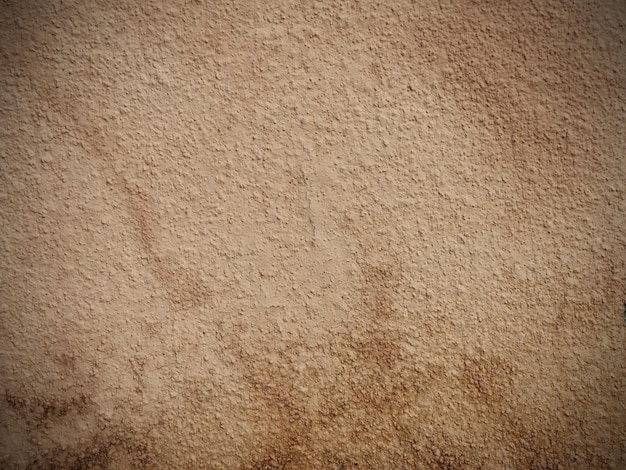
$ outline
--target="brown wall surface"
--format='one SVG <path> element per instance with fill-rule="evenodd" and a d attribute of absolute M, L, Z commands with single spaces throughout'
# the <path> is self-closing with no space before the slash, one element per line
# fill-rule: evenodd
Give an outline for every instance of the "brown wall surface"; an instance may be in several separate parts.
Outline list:
<path fill-rule="evenodd" d="M 424 1 L 200 1 L 3 0 L 0 11 L 0 469 L 626 469 L 626 113 L 626 4 L 623 0 Z"/>

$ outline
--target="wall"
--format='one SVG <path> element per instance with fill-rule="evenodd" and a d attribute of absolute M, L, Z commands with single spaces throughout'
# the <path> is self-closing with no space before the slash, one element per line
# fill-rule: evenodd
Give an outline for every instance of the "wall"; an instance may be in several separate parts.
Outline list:
<path fill-rule="evenodd" d="M 5 1 L 0 8 L 0 230 L 2 255 L 0 293 L 0 467 L 12 469 L 170 468 L 261 469 L 475 469 L 625 468 L 626 460 L 625 390 L 626 180 L 626 8 L 621 1 L 289 1 L 30 1 Z"/>

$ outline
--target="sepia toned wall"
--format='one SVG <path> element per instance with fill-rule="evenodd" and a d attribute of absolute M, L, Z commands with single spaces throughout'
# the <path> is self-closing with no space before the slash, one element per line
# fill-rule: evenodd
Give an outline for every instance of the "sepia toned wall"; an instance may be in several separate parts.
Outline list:
<path fill-rule="evenodd" d="M 8 469 L 597 469 L 626 467 L 626 192 L 626 4 L 621 1 L 294 1 L 111 1 L 11 0 L 0 3 L 0 467 Z"/>

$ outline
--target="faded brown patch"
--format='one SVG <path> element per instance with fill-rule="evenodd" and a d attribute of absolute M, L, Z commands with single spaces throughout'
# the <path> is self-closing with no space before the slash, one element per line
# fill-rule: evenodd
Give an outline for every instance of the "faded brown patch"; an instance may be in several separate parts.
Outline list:
<path fill-rule="evenodd" d="M 390 262 L 373 264 L 362 262 L 361 267 L 364 281 L 363 290 L 366 295 L 369 292 L 381 294 L 388 294 L 390 289 L 393 289 L 398 283 L 399 274 L 398 271 L 399 267 L 397 262 Z"/>
<path fill-rule="evenodd" d="M 466 357 L 464 360 L 464 366 L 461 377 L 461 382 L 464 387 L 463 389 L 473 397 L 492 405 L 503 401 L 508 392 L 511 388 L 513 381 L 514 367 L 497 357 L 487 357 L 483 355 L 481 356 Z"/>
<path fill-rule="evenodd" d="M 420 457 L 418 461 L 422 466 L 426 466 L 431 469 L 436 470 L 464 470 L 472 468 L 482 468 L 482 466 L 471 463 L 464 455 L 452 453 L 449 449 L 434 448 L 430 447 L 425 452 L 418 454 Z"/>
<path fill-rule="evenodd" d="M 599 328 L 603 317 L 602 313 L 607 311 L 614 310 L 617 317 L 621 313 L 619 308 L 616 310 L 614 306 L 608 305 L 606 301 L 593 299 L 579 300 L 570 299 L 557 302 L 554 306 L 550 306 L 555 311 L 549 322 L 552 330 L 551 333 L 557 336 L 563 336 L 568 333 L 571 334 L 582 329 Z M 600 288 L 606 284 L 600 283 Z M 607 296 L 602 298 L 610 298 L 609 294 Z M 622 308 L 622 305 L 617 306 Z"/>
<path fill-rule="evenodd" d="M 567 437 L 567 433 L 562 430 L 550 429 L 552 430 L 538 429 L 536 425 L 525 418 L 514 418 L 507 423 L 509 440 L 517 449 L 516 455 L 519 463 L 519 468 L 526 468 L 532 470 L 551 470 L 576 468 L 585 469 L 590 468 L 603 470 L 612 468 L 607 459 L 602 456 L 592 452 L 585 445 L 577 444 Z"/>
<path fill-rule="evenodd" d="M 70 448 L 56 447 L 47 452 L 29 464 L 26 468 L 30 470 L 59 470 L 63 469 L 80 470 L 104 470 L 112 468 L 139 468 L 146 469 L 159 468 L 155 449 L 151 439 L 145 435 L 139 434 L 128 428 L 122 427 L 112 430 L 103 430 L 88 441 L 76 444 Z"/>
<path fill-rule="evenodd" d="M 67 352 L 63 352 L 53 355 L 54 362 L 63 368 L 69 371 L 75 371 L 77 364 L 76 356 L 70 351 Z"/>
<path fill-rule="evenodd" d="M 250 465 L 243 466 L 243 469 L 250 470 L 283 470 L 303 468 L 312 468 L 306 462 L 303 454 L 294 450 L 294 446 L 298 445 L 297 439 L 293 438 L 284 437 L 275 443 L 279 446 L 266 449 L 264 454 Z"/>
<path fill-rule="evenodd" d="M 23 467 L 29 470 L 58 470 L 62 469 L 81 470 L 104 470 L 112 468 L 155 468 L 157 460 L 155 456 L 158 452 L 151 438 L 147 434 L 123 424 L 113 424 L 108 420 L 97 418 L 96 405 L 88 394 L 84 393 L 65 394 L 61 396 L 45 395 L 32 395 L 6 390 L 5 395 L 6 406 L 29 428 L 29 437 L 40 444 L 40 453 Z M 93 424 L 94 428 L 88 437 L 81 438 L 68 444 L 58 444 L 59 440 L 54 431 L 87 422 Z"/>
<path fill-rule="evenodd" d="M 28 424 L 39 428 L 48 426 L 50 423 L 66 417 L 80 415 L 85 413 L 93 407 L 91 399 L 85 394 L 81 393 L 71 396 L 57 397 L 35 396 L 30 396 L 8 391 L 5 392 L 5 400 L 9 408 L 13 411 Z"/>
<path fill-rule="evenodd" d="M 375 331 L 362 340 L 353 341 L 349 346 L 365 361 L 376 364 L 381 367 L 386 368 L 391 368 L 400 358 L 402 354 L 398 344 L 398 337 L 389 332 Z"/>
<path fill-rule="evenodd" d="M 393 304 L 394 291 L 398 286 L 400 277 L 399 272 L 399 263 L 388 262 L 375 264 L 362 262 L 361 267 L 363 279 L 361 290 L 361 300 L 355 307 L 357 314 L 361 312 L 367 317 L 366 331 L 360 332 L 365 339 L 350 343 L 351 347 L 367 361 L 372 361 L 380 366 L 390 367 L 402 356 L 398 343 L 399 334 L 395 331 L 391 323 L 394 315 Z"/>
<path fill-rule="evenodd" d="M 421 396 L 445 376 L 443 367 L 407 355 L 403 350 L 400 333 L 397 329 L 393 303 L 402 279 L 399 262 L 364 262 L 360 264 L 361 287 L 356 291 L 353 314 L 356 318 L 351 332 L 328 338 L 328 357 L 335 360 L 336 368 L 310 371 L 305 378 L 294 369 L 295 359 L 301 351 L 302 345 L 265 338 L 262 344 L 248 345 L 236 338 L 232 338 L 229 348 L 243 368 L 243 374 L 252 394 L 267 412 L 269 424 L 262 439 L 261 451 L 241 467 L 247 469 L 440 468 L 458 468 L 450 465 L 470 462 L 443 450 L 438 457 L 429 454 L 419 455 L 414 452 L 399 424 L 402 414 L 415 407 Z M 318 398 L 314 412 L 308 406 L 310 395 L 300 389 L 303 383 Z M 400 449 L 398 455 L 389 452 L 388 446 L 392 444 Z M 348 443 L 358 443 L 347 450 Z M 459 468 L 480 468 L 467 465 Z M 330 442 L 324 436 L 334 436 Z"/>
<path fill-rule="evenodd" d="M 439 432 L 434 435 L 416 437 L 415 429 L 408 429 L 400 427 L 400 431 L 405 445 L 405 452 L 397 468 L 428 470 L 476 470 L 487 468 L 485 460 L 478 449 L 443 432 Z"/>
<path fill-rule="evenodd" d="M 416 46 L 418 58 L 441 68 L 443 90 L 455 99 L 460 109 L 468 113 L 468 121 L 483 132 L 488 131 L 508 157 L 506 161 L 516 165 L 515 175 L 538 182 L 548 175 L 561 178 L 565 175 L 581 175 L 586 165 L 572 164 L 581 160 L 590 139 L 597 139 L 584 123 L 579 121 L 580 109 L 594 108 L 617 115 L 621 112 L 618 104 L 624 92 L 624 84 L 616 70 L 606 66 L 596 21 L 605 22 L 594 15 L 603 15 L 599 7 L 588 2 L 573 2 L 547 1 L 530 8 L 517 2 L 500 2 L 488 5 L 481 2 L 441 2 L 441 11 L 428 18 L 439 25 L 435 28 L 418 28 L 411 17 L 399 22 L 403 41 Z M 397 56 L 400 51 L 393 43 L 385 48 L 386 57 Z M 616 48 L 623 47 L 612 37 Z M 524 21 L 518 20 L 523 9 Z M 491 158 L 487 151 L 481 158 Z"/>
<path fill-rule="evenodd" d="M 135 184 L 124 182 L 119 184 L 126 195 L 127 204 L 135 230 L 135 237 L 143 252 L 156 279 L 166 294 L 167 299 L 178 309 L 186 310 L 206 303 L 212 294 L 212 289 L 195 273 L 181 266 L 179 262 L 173 258 L 160 253 L 158 241 L 158 234 L 160 226 L 159 220 L 154 210 L 149 209 L 152 205 L 151 199 L 147 191 Z"/>
<path fill-rule="evenodd" d="M 248 386 L 249 392 L 267 413 L 262 444 L 251 452 L 251 457 L 240 467 L 245 470 L 310 468 L 309 457 L 311 453 L 311 428 L 312 418 L 306 410 L 306 398 L 296 387 L 298 376 L 292 365 L 290 347 L 298 348 L 294 342 L 278 348 L 268 337 L 262 344 L 255 344 L 253 349 L 233 337 L 231 340 L 226 339 L 233 357 L 241 367 L 242 377 Z"/>

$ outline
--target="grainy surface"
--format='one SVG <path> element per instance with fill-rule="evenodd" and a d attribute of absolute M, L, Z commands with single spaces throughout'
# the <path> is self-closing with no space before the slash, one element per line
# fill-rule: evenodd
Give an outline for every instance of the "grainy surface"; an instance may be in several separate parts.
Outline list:
<path fill-rule="evenodd" d="M 626 468 L 626 228 L 626 4 L 622 1 L 402 1 L 106 1 L 14 0 L 0 3 L 0 250 L 0 467 L 8 469 L 557 469 Z"/>

